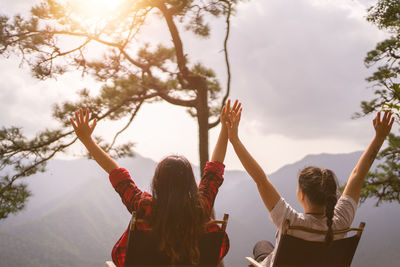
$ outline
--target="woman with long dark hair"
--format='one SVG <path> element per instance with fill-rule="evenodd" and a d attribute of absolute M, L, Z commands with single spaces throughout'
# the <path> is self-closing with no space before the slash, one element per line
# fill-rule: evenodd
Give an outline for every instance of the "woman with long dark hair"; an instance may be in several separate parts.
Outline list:
<path fill-rule="evenodd" d="M 142 218 L 146 221 L 137 225 L 139 230 L 151 229 L 159 238 L 159 251 L 170 259 L 170 264 L 178 264 L 183 263 L 198 264 L 200 256 L 198 246 L 199 235 L 203 232 L 219 230 L 215 225 L 209 225 L 205 227 L 205 223 L 210 220 L 215 198 L 223 181 L 224 166 L 223 162 L 225 157 L 228 137 L 227 129 L 228 113 L 237 112 L 241 105 L 236 101 L 231 109 L 229 99 L 227 105 L 223 107 L 220 117 L 222 125 L 218 140 L 212 155 L 211 161 L 206 164 L 202 178 L 198 187 L 196 183 L 191 165 L 185 157 L 173 155 L 165 158 L 157 165 L 151 185 L 152 194 L 140 190 L 135 184 L 127 170 L 119 167 L 113 159 L 96 144 L 91 135 L 96 125 L 96 118 L 89 126 L 89 109 L 84 114 L 81 108 L 75 114 L 75 121 L 71 118 L 71 123 L 78 137 L 98 164 L 109 174 L 110 182 L 131 214 L 135 210 L 138 218 Z M 124 266 L 128 236 L 128 228 L 115 245 L 112 251 L 113 262 L 118 266 Z M 229 247 L 229 239 L 225 233 L 220 254 L 220 260 L 227 254 Z"/>
<path fill-rule="evenodd" d="M 342 195 L 338 199 L 337 181 L 334 173 L 330 170 L 318 167 L 307 167 L 300 171 L 298 176 L 297 199 L 304 209 L 304 213 L 300 213 L 293 209 L 280 195 L 268 179 L 264 171 L 253 158 L 242 143 L 238 136 L 238 127 L 241 116 L 241 109 L 230 114 L 229 122 L 227 122 L 228 136 L 238 157 L 246 170 L 255 182 L 264 203 L 270 213 L 270 218 L 280 232 L 284 223 L 288 218 L 291 224 L 328 232 L 325 236 L 318 234 L 301 231 L 290 230 L 288 234 L 307 240 L 324 242 L 328 245 L 335 239 L 345 238 L 344 234 L 333 236 L 333 231 L 345 229 L 350 226 L 354 218 L 364 180 L 377 154 L 390 131 L 394 121 L 391 112 L 385 111 L 382 119 L 379 111 L 373 122 L 375 130 L 375 136 L 366 150 L 363 154 L 352 172 Z M 255 259 L 263 266 L 273 266 L 275 253 L 281 236 L 278 232 L 275 246 L 267 241 L 261 241 L 256 244 L 253 251 Z"/>

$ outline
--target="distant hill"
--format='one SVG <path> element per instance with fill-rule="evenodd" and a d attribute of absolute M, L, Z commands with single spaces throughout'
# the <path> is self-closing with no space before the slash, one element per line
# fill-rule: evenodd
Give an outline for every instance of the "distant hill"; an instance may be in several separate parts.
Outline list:
<path fill-rule="evenodd" d="M 110 253 L 113 246 L 128 225 L 130 215 L 109 183 L 107 175 L 92 161 L 82 159 L 70 161 L 56 160 L 50 162 L 48 172 L 28 178 L 29 187 L 34 194 L 24 211 L 3 221 L 0 221 L 0 266 L 104 266 L 104 261 L 111 259 Z M 231 248 L 225 260 L 225 266 L 247 266 L 244 257 L 251 255 L 253 245 L 257 240 L 266 239 L 274 242 L 275 230 L 269 219 L 269 215 L 260 198 L 255 185 L 247 174 L 241 171 L 226 171 L 225 180 L 216 199 L 215 207 L 218 218 L 224 213 L 229 213 L 230 217 L 227 230 L 231 241 Z M 398 250 L 400 235 L 397 225 L 400 220 L 399 204 L 383 204 L 378 208 L 374 207 L 374 201 L 368 201 L 359 208 L 354 224 L 366 220 L 367 226 L 353 262 L 353 266 L 397 266 L 400 261 Z M 348 154 L 324 154 L 308 156 L 297 162 L 283 167 L 269 176 L 272 182 L 286 200 L 299 210 L 296 198 L 297 174 L 300 169 L 311 164 L 334 170 L 340 182 L 344 183 L 361 154 L 360 151 Z M 148 191 L 156 163 L 138 155 L 132 159 L 124 159 L 119 161 L 120 166 L 126 167 L 132 174 L 139 187 Z"/>

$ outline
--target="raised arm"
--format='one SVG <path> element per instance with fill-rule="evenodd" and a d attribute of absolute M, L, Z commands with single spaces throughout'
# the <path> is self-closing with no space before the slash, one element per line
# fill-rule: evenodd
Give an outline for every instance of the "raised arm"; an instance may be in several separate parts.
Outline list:
<path fill-rule="evenodd" d="M 235 102 L 232 108 L 232 110 L 230 106 L 230 99 L 229 99 L 226 104 L 221 111 L 220 118 L 221 124 L 221 128 L 218 139 L 212 154 L 211 161 L 215 161 L 223 163 L 225 158 L 227 146 L 228 138 L 228 132 L 226 124 L 229 120 L 228 116 L 231 111 L 236 111 L 240 109 L 240 105 L 237 100 Z"/>
<path fill-rule="evenodd" d="M 383 143 L 390 131 L 394 121 L 394 117 L 392 117 L 392 113 L 385 111 L 382 120 L 380 111 L 373 120 L 373 124 L 375 129 L 376 134 L 368 147 L 359 160 L 357 164 L 353 170 L 348 180 L 348 182 L 344 190 L 343 195 L 350 196 L 357 204 L 360 197 L 360 193 L 366 176 L 376 157 Z"/>
<path fill-rule="evenodd" d="M 88 151 L 91 155 L 96 161 L 107 173 L 111 173 L 115 169 L 119 168 L 116 162 L 104 151 L 100 148 L 92 138 L 91 135 L 95 128 L 96 124 L 96 120 L 95 118 L 92 124 L 93 125 L 89 125 L 89 113 L 91 112 L 87 108 L 85 114 L 83 114 L 83 110 L 79 109 L 75 114 L 75 121 L 71 118 L 70 120 L 76 134 L 80 141 L 84 144 Z"/>
<path fill-rule="evenodd" d="M 229 117 L 230 119 L 228 123 L 226 123 L 228 130 L 228 137 L 233 146 L 236 153 L 243 166 L 256 183 L 257 187 L 265 205 L 270 212 L 280 199 L 280 195 L 268 179 L 265 173 L 261 167 L 257 162 L 251 155 L 247 150 L 240 140 L 238 136 L 238 126 L 240 121 L 242 108 L 235 112 L 231 112 Z"/>

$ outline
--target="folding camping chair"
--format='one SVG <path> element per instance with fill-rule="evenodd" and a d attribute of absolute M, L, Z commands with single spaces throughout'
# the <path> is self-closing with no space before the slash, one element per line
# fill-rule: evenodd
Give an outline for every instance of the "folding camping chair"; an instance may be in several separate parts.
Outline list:
<path fill-rule="evenodd" d="M 125 261 L 125 267 L 132 266 L 146 266 L 153 265 L 160 266 L 170 266 L 170 259 L 165 255 L 161 254 L 158 250 L 158 238 L 152 234 L 152 231 L 146 231 L 138 230 L 136 226 L 137 222 L 143 222 L 143 220 L 136 218 L 136 212 L 133 211 L 129 229 L 129 236 L 127 249 L 127 253 Z M 221 224 L 220 230 L 212 232 L 206 232 L 200 235 L 199 241 L 200 261 L 200 266 L 217 266 L 219 263 L 219 257 L 222 243 L 225 233 L 229 216 L 228 214 L 224 214 L 223 220 L 214 220 L 207 223 L 206 225 L 211 224 Z M 192 266 L 187 261 L 176 265 Z M 106 266 L 112 266 L 110 262 L 106 262 Z"/>
<path fill-rule="evenodd" d="M 290 226 L 289 220 L 286 220 L 283 229 L 282 234 L 276 253 L 273 267 L 306 266 L 350 266 L 357 247 L 365 226 L 365 222 L 361 222 L 358 228 L 349 228 L 342 230 L 334 231 L 334 235 L 347 233 L 352 231 L 356 231 L 355 235 L 341 239 L 335 240 L 329 245 L 327 245 L 323 242 L 308 241 L 292 236 L 287 233 L 288 230 L 299 230 L 317 234 L 326 235 L 326 231 L 320 231 L 308 228 L 297 226 Z M 245 258 L 255 266 L 258 266 L 254 259 L 247 257 Z"/>

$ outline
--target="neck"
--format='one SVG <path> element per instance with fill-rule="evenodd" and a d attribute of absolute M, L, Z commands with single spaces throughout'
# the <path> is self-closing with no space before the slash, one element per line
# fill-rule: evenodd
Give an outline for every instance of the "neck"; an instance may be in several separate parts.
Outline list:
<path fill-rule="evenodd" d="M 320 215 L 324 215 L 325 213 L 325 208 L 323 207 L 312 207 L 308 206 L 310 207 L 305 207 L 305 214 Z"/>
<path fill-rule="evenodd" d="M 325 215 L 325 213 L 321 212 L 307 212 L 304 214 L 313 215 Z"/>

